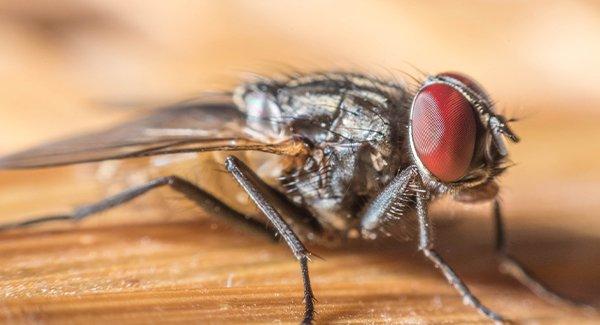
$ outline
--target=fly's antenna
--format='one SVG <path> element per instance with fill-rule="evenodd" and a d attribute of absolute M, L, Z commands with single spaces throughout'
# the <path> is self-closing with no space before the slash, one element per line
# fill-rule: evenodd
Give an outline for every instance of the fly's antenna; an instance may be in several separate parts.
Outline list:
<path fill-rule="evenodd" d="M 519 143 L 520 139 L 509 127 L 505 118 L 501 116 L 494 115 L 489 118 L 489 125 L 492 132 L 493 140 L 501 155 L 505 157 L 508 153 L 506 146 L 503 139 L 503 135 L 514 143 Z"/>

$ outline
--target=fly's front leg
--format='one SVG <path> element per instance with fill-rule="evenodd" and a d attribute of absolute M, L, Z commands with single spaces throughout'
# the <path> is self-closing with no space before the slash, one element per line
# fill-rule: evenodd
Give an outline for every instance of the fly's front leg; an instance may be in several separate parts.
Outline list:
<path fill-rule="evenodd" d="M 235 220 L 241 220 L 254 229 L 265 231 L 265 228 L 263 224 L 255 220 L 247 218 L 243 215 L 234 210 L 207 192 L 198 187 L 194 184 L 177 176 L 168 176 L 156 179 L 142 185 L 128 189 L 122 192 L 93 204 L 85 205 L 75 209 L 70 213 L 58 215 L 42 216 L 18 222 L 0 225 L 0 231 L 5 230 L 21 228 L 56 221 L 79 221 L 124 204 L 150 191 L 164 186 L 168 186 L 190 199 L 207 212 Z"/>
<path fill-rule="evenodd" d="M 496 250 L 499 255 L 501 272 L 509 275 L 513 277 L 540 297 L 549 301 L 557 303 L 561 303 L 591 310 L 596 310 L 593 307 L 583 303 L 575 301 L 554 291 L 538 279 L 517 260 L 508 253 L 505 231 L 500 202 L 495 199 L 493 206 L 493 214 L 496 233 Z"/>
<path fill-rule="evenodd" d="M 242 161 L 232 156 L 226 157 L 226 168 L 249 196 L 254 203 L 268 219 L 276 230 L 282 236 L 294 255 L 299 260 L 304 286 L 304 295 L 305 311 L 302 324 L 311 324 L 314 317 L 314 297 L 311 286 L 308 269 L 308 262 L 310 253 L 305 247 L 292 228 L 282 217 L 279 210 L 290 208 L 285 206 L 285 202 L 279 197 L 251 170 L 242 162 Z M 277 211 L 274 206 L 277 206 Z"/>
<path fill-rule="evenodd" d="M 503 318 L 485 306 L 474 296 L 463 282 L 435 250 L 432 237 L 433 237 L 430 222 L 427 213 L 427 192 L 423 187 L 419 179 L 417 167 L 410 166 L 397 175 L 371 203 L 367 207 L 362 216 L 361 221 L 362 233 L 365 238 L 374 238 L 374 232 L 378 229 L 387 221 L 395 217 L 401 217 L 398 213 L 404 212 L 405 206 L 405 201 L 407 196 L 416 197 L 416 207 L 419 226 L 419 248 L 424 254 L 436 267 L 440 269 L 448 281 L 461 295 L 465 304 L 471 305 L 484 315 L 496 322 L 502 322 Z"/>
<path fill-rule="evenodd" d="M 410 187 L 418 173 L 416 166 L 410 166 L 398 174 L 367 206 L 361 216 L 361 231 L 364 238 L 373 239 L 376 237 L 376 231 L 391 219 L 401 217 L 401 214 L 408 208 L 407 203 L 407 197 L 415 194 L 410 192 Z"/>
<path fill-rule="evenodd" d="M 425 193 L 417 193 L 416 207 L 419 226 L 419 248 L 430 261 L 441 271 L 448 281 L 460 294 L 463 298 L 464 303 L 475 308 L 485 316 L 496 322 L 505 322 L 502 317 L 485 306 L 473 295 L 465 284 L 447 263 L 443 259 L 434 248 L 431 226 L 428 216 Z"/>

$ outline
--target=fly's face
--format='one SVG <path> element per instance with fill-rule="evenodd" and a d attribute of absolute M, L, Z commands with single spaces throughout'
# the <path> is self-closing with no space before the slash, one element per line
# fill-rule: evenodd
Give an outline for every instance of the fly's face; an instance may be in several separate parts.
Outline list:
<path fill-rule="evenodd" d="M 472 79 L 461 74 L 449 72 L 430 77 L 425 81 L 413 99 L 410 114 L 409 127 L 410 133 L 409 142 L 413 160 L 418 167 L 425 185 L 436 193 L 449 193 L 454 195 L 455 199 L 462 201 L 475 201 L 493 198 L 499 190 L 493 178 L 502 172 L 508 155 L 504 142 L 503 135 L 516 143 L 519 139 L 510 129 L 504 116 L 494 113 L 492 104 L 484 90 Z"/>

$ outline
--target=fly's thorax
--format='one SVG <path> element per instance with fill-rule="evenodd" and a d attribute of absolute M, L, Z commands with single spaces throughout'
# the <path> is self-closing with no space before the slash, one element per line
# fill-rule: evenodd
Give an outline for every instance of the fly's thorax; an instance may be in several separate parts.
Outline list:
<path fill-rule="evenodd" d="M 280 187 L 292 201 L 309 209 L 325 224 L 337 229 L 346 229 L 354 220 L 361 207 L 392 179 L 401 168 L 409 164 L 409 154 L 405 152 L 408 114 L 406 92 L 403 86 L 356 74 L 331 73 L 309 75 L 282 81 L 262 80 L 239 87 L 234 94 L 236 103 L 247 116 L 248 130 L 265 134 L 272 138 L 295 136 L 304 139 L 311 149 L 309 154 L 288 164 L 280 181 Z"/>
<path fill-rule="evenodd" d="M 357 106 L 351 99 L 345 99 L 340 107 L 353 109 L 354 115 L 342 109 L 332 118 L 328 120 L 320 116 L 325 121 L 323 127 L 317 128 L 304 121 L 293 125 L 294 129 L 306 135 L 310 135 L 309 139 L 313 145 L 312 153 L 299 168 L 288 173 L 285 184 L 290 196 L 310 209 L 326 224 L 339 230 L 345 230 L 356 222 L 357 213 L 367 201 L 376 195 L 383 186 L 392 179 L 401 165 L 408 165 L 408 156 L 400 152 L 402 137 L 392 126 L 390 116 L 375 113 L 371 110 L 361 112 L 364 107 Z"/>

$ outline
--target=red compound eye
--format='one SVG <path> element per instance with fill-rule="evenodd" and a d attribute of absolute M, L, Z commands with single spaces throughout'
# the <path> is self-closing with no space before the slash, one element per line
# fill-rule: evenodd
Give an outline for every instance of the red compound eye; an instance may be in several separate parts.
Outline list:
<path fill-rule="evenodd" d="M 485 99 L 488 100 L 488 96 L 487 94 L 479 84 L 470 77 L 460 73 L 456 72 L 446 72 L 438 75 L 438 76 L 449 77 L 457 80 L 464 84 L 465 86 L 469 88 L 475 92 L 480 96 Z"/>
<path fill-rule="evenodd" d="M 470 164 L 474 154 L 477 129 L 474 111 L 467 99 L 457 90 L 446 84 L 439 83 L 425 87 L 415 97 L 412 110 L 412 137 L 415 150 L 422 164 L 435 176 L 443 182 L 450 182 L 457 181 L 468 173 Z"/>

